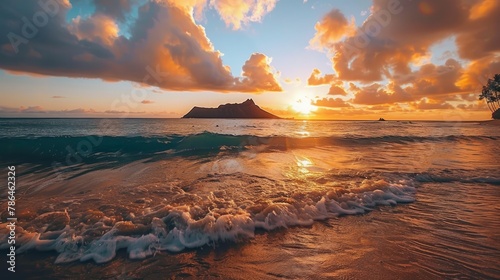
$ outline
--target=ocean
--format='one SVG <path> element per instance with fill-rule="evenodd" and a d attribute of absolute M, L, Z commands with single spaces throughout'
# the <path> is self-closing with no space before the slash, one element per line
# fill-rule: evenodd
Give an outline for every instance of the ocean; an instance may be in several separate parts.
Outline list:
<path fill-rule="evenodd" d="M 259 120 L 207 119 L 0 119 L 0 178 L 4 186 L 0 195 L 1 214 L 0 245 L 2 264 L 0 275 L 23 279 L 319 279 L 500 279 L 500 132 L 499 127 L 473 122 Z M 11 233 L 6 220 L 15 217 L 15 273 L 8 271 Z M 15 177 L 15 193 L 8 194 L 8 177 Z M 10 214 L 7 204 L 15 201 L 15 210 Z"/>

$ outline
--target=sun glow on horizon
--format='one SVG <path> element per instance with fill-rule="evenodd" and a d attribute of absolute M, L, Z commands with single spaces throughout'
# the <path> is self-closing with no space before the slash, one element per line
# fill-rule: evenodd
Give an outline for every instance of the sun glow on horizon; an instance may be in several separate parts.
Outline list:
<path fill-rule="evenodd" d="M 317 107 L 311 104 L 311 100 L 307 99 L 298 99 L 300 100 L 296 100 L 292 105 L 292 109 L 296 112 L 303 115 L 308 115 L 312 112 L 316 111 Z"/>

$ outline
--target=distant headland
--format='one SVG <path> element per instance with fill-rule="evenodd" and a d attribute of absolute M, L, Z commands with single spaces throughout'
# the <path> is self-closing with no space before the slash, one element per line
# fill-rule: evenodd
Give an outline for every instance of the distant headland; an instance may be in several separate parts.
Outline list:
<path fill-rule="evenodd" d="M 237 103 L 220 105 L 216 108 L 193 107 L 187 114 L 181 118 L 249 118 L 272 119 L 279 119 L 281 118 L 268 112 L 262 109 L 257 105 L 256 105 L 252 99 L 248 99 L 242 103 Z"/>

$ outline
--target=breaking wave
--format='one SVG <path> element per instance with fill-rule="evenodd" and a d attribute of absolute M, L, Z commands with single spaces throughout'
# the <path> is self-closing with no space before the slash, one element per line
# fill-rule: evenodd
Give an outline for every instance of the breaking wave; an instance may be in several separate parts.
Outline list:
<path fill-rule="evenodd" d="M 31 250 L 46 251 L 56 251 L 58 255 L 56 263 L 93 260 L 97 263 L 108 262 L 114 258 L 118 250 L 125 249 L 131 259 L 141 259 L 152 255 L 159 251 L 180 252 L 185 250 L 227 241 L 238 242 L 253 238 L 258 230 L 271 230 L 296 226 L 311 226 L 314 221 L 334 218 L 345 215 L 364 214 L 379 207 L 413 202 L 416 189 L 414 180 L 403 179 L 392 182 L 380 178 L 366 179 L 356 184 L 343 187 L 324 187 L 320 189 L 307 191 L 290 188 L 294 191 L 285 192 L 278 190 L 289 186 L 277 186 L 271 192 L 269 180 L 240 174 L 217 178 L 210 176 L 198 182 L 207 189 L 210 182 L 219 180 L 234 180 L 238 178 L 248 183 L 245 190 L 238 187 L 201 193 L 197 190 L 190 191 L 184 187 L 151 185 L 140 187 L 142 192 L 147 192 L 145 200 L 152 197 L 152 193 L 161 193 L 168 202 L 137 209 L 134 203 L 122 205 L 109 204 L 99 205 L 90 197 L 69 201 L 62 201 L 69 211 L 56 211 L 40 214 L 16 228 L 17 236 L 16 244 L 18 254 Z M 8 249 L 8 231 L 3 225 L 0 231 L 0 249 Z M 259 192 L 262 196 L 258 199 L 247 192 Z M 91 210 L 87 209 L 90 203 L 95 203 Z M 148 201 L 135 201 L 135 203 L 145 203 Z"/>
<path fill-rule="evenodd" d="M 60 160 L 70 157 L 78 157 L 98 160 L 128 156 L 152 156 L 158 154 L 176 154 L 188 152 L 195 153 L 200 153 L 223 150 L 242 150 L 257 146 L 265 146 L 269 149 L 286 150 L 290 149 L 333 146 L 353 146 L 395 144 L 403 144 L 434 142 L 472 142 L 499 141 L 500 137 L 476 136 L 431 136 L 427 137 L 421 136 L 397 136 L 363 137 L 350 136 L 344 137 L 335 136 L 329 137 L 302 137 L 304 138 L 279 136 L 269 137 L 262 137 L 246 135 L 230 135 L 205 132 L 203 133 L 185 136 L 177 135 L 170 135 L 162 137 L 124 136 L 86 136 L 72 137 L 68 136 L 48 137 L 28 137 L 0 138 L 0 157 L 22 162 L 29 159 L 29 161 Z"/>

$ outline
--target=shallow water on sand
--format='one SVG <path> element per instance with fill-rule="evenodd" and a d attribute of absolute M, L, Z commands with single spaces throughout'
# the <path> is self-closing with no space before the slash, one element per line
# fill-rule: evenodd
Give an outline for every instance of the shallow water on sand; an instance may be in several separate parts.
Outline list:
<path fill-rule="evenodd" d="M 469 185 L 463 184 L 431 184 L 421 186 L 416 196 L 417 202 L 396 207 L 383 207 L 366 215 L 352 216 L 318 222 L 308 227 L 298 227 L 258 233 L 254 238 L 239 243 L 225 242 L 213 247 L 207 246 L 177 254 L 162 252 L 144 260 L 129 260 L 125 252 L 120 252 L 115 260 L 100 266 L 90 262 L 53 265 L 57 255 L 48 253 L 24 254 L 19 259 L 19 274 L 43 279 L 47 276 L 80 279 L 86 278 L 151 279 L 166 277 L 176 279 L 193 277 L 202 278 L 221 277 L 225 279 L 295 279 L 300 278 L 329 279 L 439 279 L 449 278 L 471 279 L 492 279 L 499 277 L 498 258 L 500 250 L 499 221 L 495 218 L 499 208 L 498 186 L 479 184 L 475 188 L 483 193 L 479 198 L 482 202 L 467 201 Z M 463 206 L 455 207 L 456 202 Z"/>
<path fill-rule="evenodd" d="M 499 147 L 500 131 L 476 123 L 324 122 L 241 120 L 163 120 L 41 120 L 1 120 L 6 127 L 16 125 L 20 128 L 1 138 L 0 158 L 4 166 L 16 164 L 18 188 L 18 276 L 33 278 L 134 278 L 183 277 L 244 279 L 253 278 L 439 279 L 444 278 L 500 278 L 500 223 L 497 218 L 500 202 Z M 0 248 L 6 249 L 6 231 L 0 231 Z M 6 198 L 2 193 L 2 206 Z"/>

